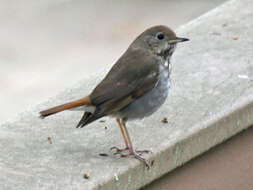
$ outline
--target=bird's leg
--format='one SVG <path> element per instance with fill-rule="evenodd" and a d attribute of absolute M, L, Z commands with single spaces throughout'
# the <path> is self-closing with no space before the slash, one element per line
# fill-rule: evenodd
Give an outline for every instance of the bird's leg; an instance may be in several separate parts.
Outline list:
<path fill-rule="evenodd" d="M 125 132 L 122 124 L 119 118 L 116 119 L 116 120 L 119 126 L 125 143 L 125 148 L 119 148 L 115 146 L 111 148 L 111 150 L 115 149 L 117 151 L 113 154 L 120 154 L 122 151 L 129 150 L 129 147 Z M 123 154 L 120 156 L 124 156 Z"/>
<path fill-rule="evenodd" d="M 144 158 L 143 158 L 137 153 L 140 152 L 150 152 L 146 150 L 142 151 L 135 151 L 133 148 L 133 147 L 128 131 L 126 127 L 126 120 L 123 119 L 122 121 L 122 125 L 125 132 L 126 137 L 129 145 L 129 149 L 130 153 L 129 155 L 133 155 L 135 158 L 139 160 L 145 164 L 148 169 L 149 167 L 149 166 Z"/>

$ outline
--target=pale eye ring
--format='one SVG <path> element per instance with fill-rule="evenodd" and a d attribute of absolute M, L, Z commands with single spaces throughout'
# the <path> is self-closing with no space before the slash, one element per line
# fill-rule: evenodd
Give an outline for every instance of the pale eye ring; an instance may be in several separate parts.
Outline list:
<path fill-rule="evenodd" d="M 160 40 L 163 40 L 164 38 L 164 34 L 160 32 L 156 34 L 156 38 Z"/>

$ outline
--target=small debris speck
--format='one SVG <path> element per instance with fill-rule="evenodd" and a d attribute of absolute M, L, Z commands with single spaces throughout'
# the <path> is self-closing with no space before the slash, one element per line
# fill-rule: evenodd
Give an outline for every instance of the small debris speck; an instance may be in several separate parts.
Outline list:
<path fill-rule="evenodd" d="M 106 157 L 107 156 L 109 155 L 105 153 L 101 153 L 98 155 Z"/>
<path fill-rule="evenodd" d="M 49 137 L 47 138 L 50 144 L 52 144 L 53 143 L 51 137 Z"/>
<path fill-rule="evenodd" d="M 108 129 L 106 125 L 104 128 L 106 131 Z"/>
<path fill-rule="evenodd" d="M 91 176 L 87 173 L 86 173 L 82 176 L 86 179 L 89 179 L 90 177 Z"/>
<path fill-rule="evenodd" d="M 232 39 L 234 40 L 238 40 L 239 39 L 238 36 L 233 36 Z"/>
<path fill-rule="evenodd" d="M 115 181 L 119 181 L 118 175 L 115 173 L 114 175 L 114 179 Z"/>
<path fill-rule="evenodd" d="M 222 26 L 222 27 L 226 27 L 227 25 L 225 22 Z"/>
<path fill-rule="evenodd" d="M 166 117 L 162 117 L 164 118 L 161 120 L 163 123 L 168 123 L 168 121 Z"/>
<path fill-rule="evenodd" d="M 152 160 L 151 163 L 151 168 L 154 164 L 155 160 Z"/>
<path fill-rule="evenodd" d="M 100 120 L 99 122 L 103 123 L 107 121 L 105 120 Z"/>

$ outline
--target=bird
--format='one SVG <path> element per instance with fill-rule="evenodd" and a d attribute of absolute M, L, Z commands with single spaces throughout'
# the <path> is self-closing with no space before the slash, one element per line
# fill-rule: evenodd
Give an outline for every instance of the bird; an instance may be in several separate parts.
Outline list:
<path fill-rule="evenodd" d="M 174 31 L 165 25 L 159 25 L 148 28 L 143 32 L 132 42 L 128 48 L 118 60 L 99 84 L 95 87 L 91 93 L 79 99 L 54 107 L 39 112 L 41 119 L 65 110 L 79 109 L 84 110 L 83 116 L 76 127 L 81 128 L 103 117 L 108 116 L 116 119 L 116 121 L 119 127 L 125 144 L 125 148 L 119 148 L 115 146 L 111 148 L 116 150 L 115 154 L 120 154 L 123 156 L 127 156 L 131 155 L 142 162 L 148 167 L 149 166 L 146 160 L 141 156 L 143 152 L 150 152 L 147 150 L 139 151 L 134 149 L 126 124 L 129 121 L 138 119 L 142 119 L 151 115 L 161 107 L 167 98 L 170 87 L 170 77 L 171 65 L 170 61 L 178 43 L 188 41 L 188 38 L 177 37 Z M 128 151 L 128 154 L 123 154 L 124 151 Z"/>

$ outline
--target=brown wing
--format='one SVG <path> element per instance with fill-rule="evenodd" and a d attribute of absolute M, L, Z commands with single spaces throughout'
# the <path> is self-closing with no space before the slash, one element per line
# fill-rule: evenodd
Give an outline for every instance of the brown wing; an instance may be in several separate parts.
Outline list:
<path fill-rule="evenodd" d="M 155 86 L 158 81 L 159 63 L 161 59 L 158 59 L 147 51 L 143 51 L 139 49 L 137 50 L 128 50 L 118 61 L 112 68 L 104 79 L 93 91 L 90 96 L 91 102 L 99 108 L 103 114 L 110 114 L 121 109 L 136 99 L 144 94 Z"/>

